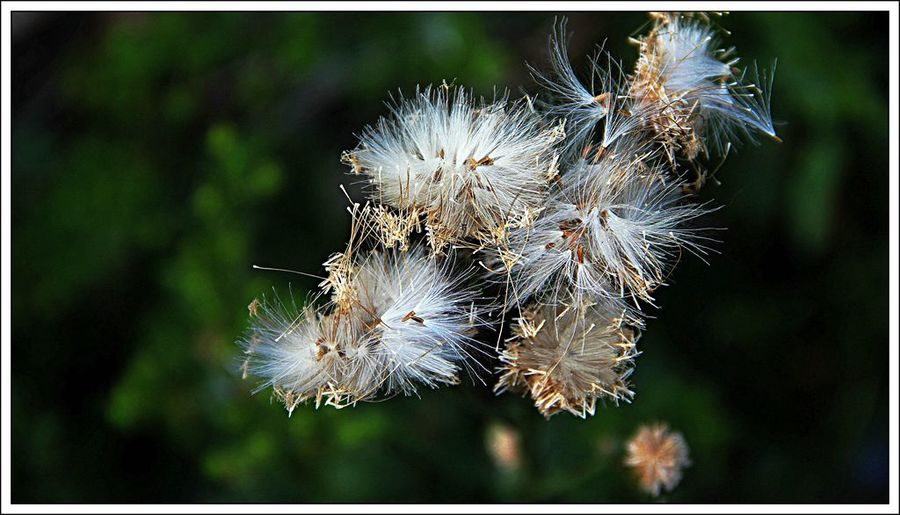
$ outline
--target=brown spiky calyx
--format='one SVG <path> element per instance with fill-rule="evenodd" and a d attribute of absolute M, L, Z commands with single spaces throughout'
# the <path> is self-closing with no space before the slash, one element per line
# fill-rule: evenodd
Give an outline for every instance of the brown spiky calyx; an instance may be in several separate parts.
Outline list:
<path fill-rule="evenodd" d="M 502 356 L 501 376 L 495 389 L 498 393 L 507 390 L 530 394 L 540 412 L 547 418 L 561 411 L 567 411 L 583 418 L 594 414 L 597 399 L 628 400 L 634 395 L 626 381 L 631 372 L 632 359 L 637 355 L 635 343 L 638 337 L 636 331 L 626 326 L 623 319 L 588 308 L 560 312 L 556 308 L 546 307 L 526 311 L 513 328 L 513 336 Z"/>

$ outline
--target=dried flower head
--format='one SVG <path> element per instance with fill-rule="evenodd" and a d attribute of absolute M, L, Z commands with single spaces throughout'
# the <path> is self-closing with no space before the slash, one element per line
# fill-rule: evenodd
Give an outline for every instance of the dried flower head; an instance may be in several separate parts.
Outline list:
<path fill-rule="evenodd" d="M 661 489 L 669 492 L 675 488 L 681 479 L 683 469 L 691 464 L 689 458 L 689 451 L 686 443 L 681 433 L 669 431 L 668 427 L 663 423 L 641 427 L 638 432 L 627 444 L 627 456 L 625 462 L 627 466 L 632 467 L 637 475 L 640 486 L 644 491 L 654 496 L 658 496 Z"/>
<path fill-rule="evenodd" d="M 471 353 L 481 345 L 471 337 L 483 322 L 477 311 L 475 293 L 463 286 L 466 276 L 450 274 L 450 259 L 440 263 L 420 248 L 409 251 L 370 252 L 362 259 L 351 257 L 329 260 L 329 266 L 341 261 L 342 267 L 332 267 L 328 283 L 342 285 L 332 291 L 331 309 L 317 310 L 310 305 L 298 310 L 293 303 L 288 307 L 280 302 L 254 302 L 251 329 L 244 340 L 248 354 L 247 371 L 262 380 L 260 389 L 271 386 L 290 412 L 299 403 L 315 398 L 317 406 L 322 403 L 341 407 L 371 398 L 379 392 L 415 394 L 418 386 L 436 387 L 442 384 L 456 384 L 460 367 L 471 367 Z"/>
<path fill-rule="evenodd" d="M 536 296 L 544 303 L 578 305 L 589 300 L 634 298 L 652 302 L 652 291 L 662 283 L 683 249 L 701 255 L 708 249 L 701 243 L 706 239 L 697 228 L 688 227 L 688 223 L 708 211 L 701 205 L 685 203 L 681 187 L 666 177 L 658 167 L 650 168 L 642 157 L 628 158 L 610 153 L 598 161 L 581 159 L 564 176 L 564 186 L 550 198 L 540 217 L 527 229 L 512 231 L 508 247 L 516 257 L 508 271 L 516 298 L 521 301 Z"/>
<path fill-rule="evenodd" d="M 554 146 L 563 134 L 548 126 L 526 101 L 511 102 L 504 97 L 492 103 L 475 102 L 463 88 L 443 87 L 426 87 L 410 99 L 401 99 L 392 109 L 392 118 L 381 118 L 375 126 L 366 128 L 356 149 L 345 154 L 344 160 L 352 166 L 353 172 L 367 175 L 372 184 L 372 200 L 403 210 L 414 210 L 424 213 L 430 240 L 434 250 L 502 228 L 509 220 L 519 218 L 526 210 L 539 208 L 548 180 L 548 172 L 554 168 Z"/>
<path fill-rule="evenodd" d="M 691 161 L 711 147 L 718 151 L 735 142 L 735 132 L 749 137 L 753 131 L 775 138 L 775 132 L 769 110 L 768 94 L 760 87 L 766 87 L 765 80 L 761 86 L 743 82 L 744 76 L 735 67 L 738 61 L 734 56 L 734 49 L 717 49 L 715 34 L 706 17 L 696 17 L 674 14 L 656 14 L 654 27 L 648 35 L 638 40 L 640 54 L 630 91 L 640 107 L 648 110 L 648 119 L 671 159 L 678 155 Z"/>
<path fill-rule="evenodd" d="M 501 356 L 501 376 L 495 388 L 498 393 L 508 390 L 530 394 L 540 412 L 547 418 L 561 411 L 566 411 L 583 418 L 595 414 L 596 399 L 608 399 L 616 403 L 620 400 L 630 401 L 633 394 L 626 381 L 632 370 L 633 359 L 637 354 L 635 343 L 639 335 L 626 325 L 624 320 L 596 306 L 581 310 L 569 309 L 562 311 L 547 305 L 524 312 L 513 329 L 514 336 Z"/>
<path fill-rule="evenodd" d="M 460 365 L 474 362 L 470 353 L 478 350 L 480 344 L 473 338 L 476 328 L 483 323 L 478 313 L 478 294 L 466 286 L 467 274 L 451 274 L 452 260 L 432 258 L 420 246 L 408 252 L 371 252 L 357 267 L 350 283 L 357 294 L 353 314 L 369 329 L 368 336 L 378 342 L 374 349 L 383 359 L 383 364 L 387 369 L 385 388 L 390 392 L 397 391 L 414 395 L 417 385 L 457 384 Z"/>

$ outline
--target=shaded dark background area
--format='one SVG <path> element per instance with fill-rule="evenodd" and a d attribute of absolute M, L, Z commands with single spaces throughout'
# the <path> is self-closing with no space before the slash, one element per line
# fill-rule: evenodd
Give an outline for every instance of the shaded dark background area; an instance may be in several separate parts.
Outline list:
<path fill-rule="evenodd" d="M 494 84 L 535 93 L 525 62 L 545 67 L 547 36 L 557 15 L 568 15 L 573 61 L 581 71 L 594 44 L 602 42 L 630 68 L 637 55 L 626 39 L 646 24 L 642 13 L 151 13 L 13 13 L 12 342 L 12 502 L 647 502 L 622 464 L 624 443 L 641 423 L 663 420 L 686 436 L 693 462 L 679 487 L 661 500 L 673 502 L 887 502 L 888 450 L 888 62 L 886 13 L 733 13 L 721 19 L 745 63 L 778 61 L 772 107 L 783 142 L 741 146 L 701 194 L 724 207 L 707 221 L 726 229 L 708 266 L 694 258 L 682 260 L 640 342 L 633 404 L 601 407 L 588 421 L 561 415 L 545 422 L 528 400 L 468 384 L 343 410 L 300 408 L 290 417 L 265 393 L 249 395 L 254 383 L 240 380 L 237 336 L 243 331 L 249 301 L 272 287 L 302 295 L 316 280 L 250 269 L 253 263 L 318 273 L 321 262 L 344 245 L 350 222 L 340 184 L 359 195 L 338 158 L 355 144 L 354 133 L 384 114 L 388 92 L 451 79 L 490 97 Z M 518 458 L 496 450 L 497 433 L 518 440 Z"/>

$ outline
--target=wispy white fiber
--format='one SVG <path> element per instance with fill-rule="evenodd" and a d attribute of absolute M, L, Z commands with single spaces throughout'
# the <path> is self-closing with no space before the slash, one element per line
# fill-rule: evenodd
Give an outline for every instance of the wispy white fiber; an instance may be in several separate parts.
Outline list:
<path fill-rule="evenodd" d="M 733 49 L 720 49 L 715 25 L 705 13 L 652 13 L 650 31 L 634 40 L 640 56 L 630 71 L 600 47 L 590 59 L 582 79 L 568 59 L 565 22 L 556 24 L 550 37 L 549 70 L 530 69 L 542 92 L 516 100 L 503 93 L 487 101 L 456 85 L 426 86 L 389 104 L 389 112 L 361 132 L 357 147 L 341 156 L 366 185 L 369 202 L 351 204 L 352 225 L 346 250 L 332 255 L 324 264 L 326 276 L 302 308 L 274 297 L 251 303 L 251 326 L 242 341 L 245 351 L 244 375 L 253 375 L 291 411 L 305 401 L 341 407 L 397 394 L 418 395 L 422 389 L 457 384 L 463 371 L 479 381 L 499 363 L 496 392 L 509 390 L 531 396 L 537 409 L 547 417 L 563 411 L 582 417 L 595 414 L 597 401 L 629 401 L 634 394 L 629 383 L 637 341 L 657 289 L 667 284 L 674 268 L 686 253 L 703 260 L 715 240 L 701 218 L 712 209 L 694 196 L 735 144 L 762 135 L 777 140 L 770 110 L 772 73 L 740 71 Z"/>
<path fill-rule="evenodd" d="M 555 146 L 562 135 L 560 130 L 549 125 L 524 101 L 510 101 L 504 96 L 493 102 L 476 101 L 462 87 L 439 86 L 419 89 L 411 99 L 402 99 L 391 108 L 392 115 L 367 128 L 361 136 L 359 146 L 345 157 L 355 172 L 367 175 L 372 185 L 371 197 L 374 201 L 401 209 L 417 209 L 426 214 L 426 225 L 435 249 L 503 227 L 509 220 L 518 218 L 540 206 L 555 164 Z"/>

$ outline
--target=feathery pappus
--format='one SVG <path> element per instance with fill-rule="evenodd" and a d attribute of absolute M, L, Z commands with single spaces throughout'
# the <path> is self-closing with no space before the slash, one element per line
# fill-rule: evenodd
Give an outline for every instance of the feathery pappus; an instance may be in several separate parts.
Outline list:
<path fill-rule="evenodd" d="M 564 21 L 550 35 L 550 71 L 530 70 L 543 93 L 514 100 L 505 92 L 488 101 L 457 85 L 426 86 L 389 104 L 389 113 L 361 131 L 357 146 L 340 157 L 366 185 L 367 204 L 353 204 L 351 231 L 346 249 L 325 261 L 326 277 L 303 307 L 265 299 L 251 304 L 251 328 L 242 340 L 247 356 L 243 376 L 256 375 L 291 410 L 306 400 L 341 407 L 395 393 L 415 395 L 419 388 L 457 384 L 462 369 L 479 378 L 476 369 L 488 370 L 477 354 L 500 361 L 495 392 L 512 391 L 529 395 L 545 417 L 564 411 L 584 418 L 595 413 L 597 400 L 630 401 L 633 394 L 628 382 L 637 352 L 635 345 L 657 288 L 666 284 L 685 252 L 703 259 L 714 241 L 699 219 L 714 209 L 694 196 L 709 175 L 706 168 L 709 157 L 725 157 L 738 142 L 760 134 L 777 140 L 770 110 L 771 75 L 761 72 L 751 83 L 732 49 L 719 48 L 719 31 L 704 13 L 652 13 L 649 33 L 633 40 L 641 54 L 631 70 L 600 48 L 589 60 L 589 80 L 581 80 L 568 59 Z"/>
<path fill-rule="evenodd" d="M 533 78 L 546 94 L 546 98 L 538 102 L 546 116 L 559 117 L 565 121 L 566 137 L 563 147 L 566 156 L 583 151 L 584 146 L 602 123 L 600 147 L 610 148 L 620 136 L 643 129 L 642 117 L 632 115 L 634 100 L 629 95 L 628 77 L 621 64 L 601 48 L 590 57 L 589 86 L 582 83 L 569 60 L 566 47 L 566 23 L 563 19 L 554 29 L 549 38 L 549 72 L 530 67 Z"/>
<path fill-rule="evenodd" d="M 479 352 L 480 345 L 473 337 L 478 326 L 484 323 L 479 313 L 477 294 L 464 286 L 466 276 L 451 274 L 449 258 L 440 263 L 419 246 L 407 252 L 394 250 L 369 252 L 362 258 L 352 258 L 347 265 L 338 269 L 339 281 L 333 268 L 328 278 L 341 286 L 331 291 L 332 302 L 318 310 L 309 303 L 299 310 L 293 302 L 288 306 L 278 300 L 254 302 L 251 314 L 251 329 L 243 341 L 249 355 L 247 371 L 262 380 L 260 389 L 271 386 L 290 412 L 299 403 L 315 398 L 316 407 L 323 403 L 340 407 L 373 398 L 379 393 L 415 395 L 418 387 L 458 383 L 461 368 L 472 366 L 471 352 Z"/>
<path fill-rule="evenodd" d="M 515 297 L 519 302 L 536 297 L 540 302 L 578 306 L 587 301 L 606 299 L 631 299 L 652 302 L 651 292 L 662 283 L 683 248 L 698 255 L 706 252 L 700 228 L 691 228 L 688 223 L 709 211 L 703 205 L 685 203 L 680 185 L 668 179 L 659 167 L 651 168 L 641 159 L 623 159 L 609 153 L 606 158 L 597 161 L 580 159 L 563 177 L 563 186 L 551 196 L 538 219 L 529 228 L 511 231 L 508 246 L 515 259 L 507 260 L 508 272 Z"/>
<path fill-rule="evenodd" d="M 399 100 L 391 109 L 392 115 L 365 129 L 355 150 L 345 153 L 343 160 L 352 167 L 353 173 L 366 175 L 370 183 L 372 201 L 395 208 L 424 214 L 426 228 L 433 249 L 439 253 L 447 244 L 457 244 L 502 230 L 509 221 L 517 219 L 540 206 L 549 180 L 555 175 L 556 158 L 555 147 L 564 135 L 562 127 L 548 125 L 526 100 L 510 101 L 505 95 L 490 103 L 475 100 L 464 88 L 444 85 L 417 90 L 412 98 Z"/>
<path fill-rule="evenodd" d="M 760 85 L 744 82 L 745 75 L 736 68 L 738 62 L 733 49 L 717 49 L 717 37 L 707 18 L 674 13 L 662 13 L 654 15 L 654 26 L 648 35 L 636 40 L 640 53 L 630 90 L 640 109 L 649 109 L 648 119 L 671 159 L 677 155 L 691 161 L 711 150 L 718 152 L 739 141 L 737 136 L 752 137 L 753 132 L 777 139 L 769 109 L 769 90 L 771 85 L 765 78 Z"/>

